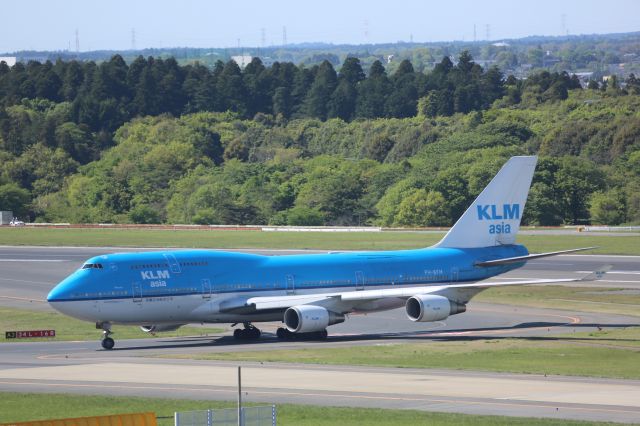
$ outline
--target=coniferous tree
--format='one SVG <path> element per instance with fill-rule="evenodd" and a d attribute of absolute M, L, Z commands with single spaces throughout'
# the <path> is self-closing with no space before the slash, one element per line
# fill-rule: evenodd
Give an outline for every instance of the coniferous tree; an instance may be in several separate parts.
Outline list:
<path fill-rule="evenodd" d="M 317 70 L 314 80 L 305 99 L 305 111 L 308 116 L 318 118 L 322 120 L 326 119 L 328 115 L 328 106 L 330 98 L 337 85 L 337 75 L 332 65 L 329 61 L 325 60 L 320 65 Z"/>
<path fill-rule="evenodd" d="M 393 89 L 386 99 L 385 106 L 385 116 L 399 118 L 403 118 L 415 116 L 417 111 L 417 101 L 418 95 L 415 83 L 415 74 L 412 64 L 407 60 L 403 60 L 398 68 L 392 77 Z"/>
<path fill-rule="evenodd" d="M 242 74 L 240 69 L 236 62 L 231 60 L 225 64 L 217 80 L 217 91 L 220 97 L 221 109 L 228 110 L 239 113 L 242 116 L 247 116 L 248 109 L 247 106 L 247 92 L 242 78 Z"/>
<path fill-rule="evenodd" d="M 338 84 L 329 101 L 328 117 L 338 117 L 346 121 L 351 120 L 355 115 L 357 92 L 357 84 L 364 80 L 365 76 L 358 58 L 349 57 L 345 61 L 340 71 L 338 78 Z"/>
<path fill-rule="evenodd" d="M 372 65 L 369 72 L 369 77 L 358 84 L 357 93 L 356 112 L 356 116 L 360 118 L 375 118 L 384 116 L 385 101 L 392 87 L 385 70 L 380 61 L 375 61 Z"/>
<path fill-rule="evenodd" d="M 310 69 L 308 69 L 302 65 L 298 69 L 298 71 L 295 75 L 291 92 L 292 108 L 291 107 L 293 117 L 306 117 L 305 104 L 304 102 L 308 92 L 314 80 L 317 67 Z"/>
<path fill-rule="evenodd" d="M 245 86 L 247 89 L 248 101 L 247 105 L 248 111 L 248 116 L 252 117 L 259 112 L 266 113 L 271 113 L 272 109 L 271 105 L 272 101 L 270 92 L 271 88 L 271 77 L 260 59 L 256 57 L 246 66 L 243 72 L 243 78 Z"/>
<path fill-rule="evenodd" d="M 63 100 L 68 101 L 73 101 L 77 95 L 80 87 L 84 78 L 82 67 L 77 61 L 73 60 L 66 64 L 62 81 L 61 95 Z"/>

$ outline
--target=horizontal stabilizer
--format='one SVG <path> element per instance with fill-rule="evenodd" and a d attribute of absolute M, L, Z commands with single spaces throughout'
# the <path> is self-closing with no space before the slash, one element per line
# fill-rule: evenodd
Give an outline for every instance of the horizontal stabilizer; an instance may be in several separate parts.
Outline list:
<path fill-rule="evenodd" d="M 612 269 L 612 265 L 603 265 L 602 267 L 595 271 L 582 278 L 581 281 L 594 281 L 601 280 L 605 274 L 607 272 Z"/>
<path fill-rule="evenodd" d="M 594 249 L 598 247 L 587 247 L 585 248 L 580 248 L 561 251 L 551 252 L 536 254 L 499 259 L 479 262 L 475 263 L 475 266 L 485 267 L 501 265 L 524 262 L 535 259 L 552 256 L 587 250 Z"/>

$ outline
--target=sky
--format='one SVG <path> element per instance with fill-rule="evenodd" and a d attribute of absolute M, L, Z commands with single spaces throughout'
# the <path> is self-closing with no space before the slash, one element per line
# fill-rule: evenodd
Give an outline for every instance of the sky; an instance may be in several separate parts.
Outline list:
<path fill-rule="evenodd" d="M 108 49 L 119 50 L 153 47 L 257 47 L 283 44 L 283 31 L 286 27 L 286 43 L 323 42 L 339 44 L 393 43 L 399 41 L 427 42 L 459 40 L 471 41 L 476 40 L 497 40 L 535 35 L 595 34 L 640 31 L 640 0 L 538 0 L 532 1 L 476 0 L 422 0 L 369 1 L 353 0 L 238 0 L 234 1 L 194 0 L 57 0 L 4 0 L 0 22 L 0 53 L 24 50 L 76 50 L 76 29 L 80 51 Z"/>

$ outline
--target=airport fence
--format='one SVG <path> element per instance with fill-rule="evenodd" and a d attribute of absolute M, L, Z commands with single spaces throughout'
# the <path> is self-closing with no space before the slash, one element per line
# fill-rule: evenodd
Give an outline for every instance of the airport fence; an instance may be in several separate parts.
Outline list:
<path fill-rule="evenodd" d="M 238 422 L 238 412 L 236 408 L 180 412 L 175 412 L 175 426 L 238 426 L 239 424 L 243 426 L 276 426 L 277 414 L 275 405 L 269 406 L 241 407 L 241 423 Z"/>

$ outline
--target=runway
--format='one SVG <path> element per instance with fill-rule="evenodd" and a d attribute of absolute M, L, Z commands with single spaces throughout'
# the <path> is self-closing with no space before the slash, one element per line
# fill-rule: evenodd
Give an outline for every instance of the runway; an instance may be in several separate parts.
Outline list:
<path fill-rule="evenodd" d="M 640 317 L 520 307 L 471 302 L 467 313 L 434 323 L 414 323 L 407 320 L 402 309 L 362 316 L 352 315 L 346 322 L 329 328 L 330 336 L 326 342 L 282 342 L 274 338 L 275 324 L 264 324 L 265 337 L 257 343 L 240 345 L 226 334 L 209 338 L 159 338 L 119 341 L 115 350 L 108 352 L 99 349 L 98 342 L 51 342 L 2 344 L 0 348 L 0 390 L 34 392 L 65 392 L 232 400 L 236 397 L 235 378 L 237 363 L 141 358 L 145 356 L 203 352 L 249 350 L 255 351 L 322 346 L 384 345 L 410 341 L 433 342 L 448 340 L 518 337 L 542 339 L 560 333 L 639 325 Z M 342 366 L 319 366 L 295 364 L 243 363 L 246 401 L 414 409 L 453 412 L 628 422 L 640 420 L 640 381 L 411 369 L 373 368 Z M 0 305 L 43 310 L 50 309 L 42 300 L 55 284 L 93 255 L 126 250 L 109 248 L 60 248 L 0 247 Z M 605 264 L 612 264 L 612 271 L 604 281 L 589 284 L 640 292 L 640 257 L 573 255 L 530 262 L 527 266 L 502 276 L 506 278 L 564 278 L 580 276 Z M 288 253 L 259 250 L 267 255 Z"/>

